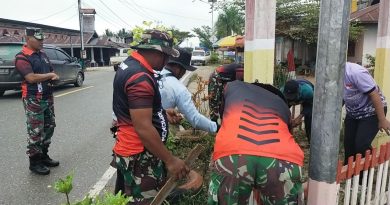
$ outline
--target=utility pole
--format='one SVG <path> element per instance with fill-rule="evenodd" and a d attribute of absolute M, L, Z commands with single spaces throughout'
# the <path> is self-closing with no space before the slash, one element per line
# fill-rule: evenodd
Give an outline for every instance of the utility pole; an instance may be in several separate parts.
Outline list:
<path fill-rule="evenodd" d="M 274 68 L 275 31 L 276 17 L 276 0 L 246 0 L 245 9 L 246 18 L 245 21 L 245 54 L 244 60 L 245 64 L 244 81 L 253 83 L 257 80 L 262 83 L 273 84 Z"/>
<path fill-rule="evenodd" d="M 84 51 L 83 32 L 83 14 L 81 10 L 81 0 L 78 0 L 78 10 L 79 16 L 80 32 L 80 38 L 81 44 L 80 57 L 81 59 L 85 59 L 86 57 L 86 52 Z"/>
<path fill-rule="evenodd" d="M 210 0 L 212 1 L 211 4 L 211 12 L 212 16 L 211 27 L 211 32 L 213 36 L 214 34 L 214 14 L 213 16 L 214 10 L 214 0 Z"/>
<path fill-rule="evenodd" d="M 314 96 L 314 100 L 312 129 L 310 147 L 309 189 L 308 200 L 308 205 L 324 205 L 337 204 L 337 198 L 338 190 L 336 182 L 341 122 L 341 116 L 343 85 L 347 46 L 348 41 L 349 19 L 351 4 L 350 0 L 343 1 L 337 0 L 321 1 L 317 52 L 316 73 L 316 84 Z"/>
<path fill-rule="evenodd" d="M 213 45 L 217 40 L 214 34 L 214 3 L 218 0 L 209 0 L 209 3 L 211 3 L 211 17 L 212 15 L 211 22 L 211 36 L 209 40 L 212 42 Z M 212 45 L 212 49 L 214 52 L 214 48 Z"/>
<path fill-rule="evenodd" d="M 390 57 L 389 59 L 390 53 L 390 28 L 389 24 L 390 18 L 390 4 L 389 0 L 383 0 L 379 2 L 380 8 L 378 24 L 377 44 L 376 53 L 376 58 L 374 74 L 375 80 L 380 87 L 384 95 L 390 100 Z M 388 113 L 387 118 L 390 119 L 390 115 Z"/>

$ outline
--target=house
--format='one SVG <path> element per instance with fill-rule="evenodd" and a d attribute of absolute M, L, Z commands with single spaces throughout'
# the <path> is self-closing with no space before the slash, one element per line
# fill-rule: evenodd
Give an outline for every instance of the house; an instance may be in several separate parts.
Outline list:
<path fill-rule="evenodd" d="M 368 55 L 375 56 L 378 27 L 379 9 L 379 0 L 360 0 L 356 1 L 358 10 L 350 14 L 350 22 L 359 22 L 364 28 L 362 33 L 355 42 L 351 41 L 348 44 L 348 54 L 347 59 L 348 61 L 358 63 L 364 65 L 368 65 L 370 64 L 366 56 Z M 282 36 L 276 36 L 275 58 L 277 63 L 287 61 L 287 54 L 290 49 L 294 48 L 295 64 L 305 64 L 310 67 L 314 68 L 314 64 L 316 57 L 316 45 L 308 45 L 304 42 L 293 40 L 290 38 Z"/>
<path fill-rule="evenodd" d="M 59 27 L 22 21 L 0 18 L 0 42 L 25 42 L 25 27 L 36 27 L 41 28 L 45 35 L 44 44 L 51 44 L 59 47 L 66 51 L 70 56 L 80 58 L 81 42 L 79 30 L 68 29 Z M 86 62 L 92 66 L 101 66 L 108 65 L 110 57 L 115 55 L 116 52 L 119 52 L 119 48 L 125 48 L 129 47 L 127 39 L 116 39 L 98 35 L 95 30 L 95 17 L 96 12 L 95 9 L 82 9 L 84 28 L 83 37 L 84 47 L 87 54 L 87 58 Z"/>
<path fill-rule="evenodd" d="M 379 3 L 371 6 L 366 7 L 351 14 L 350 21 L 359 22 L 364 28 L 363 32 L 359 38 L 354 42 L 349 42 L 348 49 L 348 61 L 357 63 L 361 63 L 363 66 L 370 64 L 366 57 L 368 55 L 375 56 L 378 27 L 379 9 Z"/>

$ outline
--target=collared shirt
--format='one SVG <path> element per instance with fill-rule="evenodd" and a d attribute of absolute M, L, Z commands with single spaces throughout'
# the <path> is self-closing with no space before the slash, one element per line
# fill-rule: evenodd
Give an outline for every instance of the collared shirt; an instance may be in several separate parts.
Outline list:
<path fill-rule="evenodd" d="M 163 75 L 171 74 L 171 72 L 164 68 L 160 73 L 163 77 L 161 79 L 159 82 L 159 87 L 162 99 L 162 104 L 164 109 L 173 108 L 177 107 L 180 113 L 183 113 L 185 117 L 190 123 L 194 128 L 199 129 L 210 132 L 216 132 L 217 128 L 216 123 L 207 118 L 198 112 L 192 100 L 191 94 L 188 90 L 176 77 L 172 76 L 165 76 Z"/>
<path fill-rule="evenodd" d="M 54 71 L 47 56 L 44 52 L 40 51 L 34 51 L 29 48 L 25 45 L 24 45 L 21 52 L 18 53 L 15 58 L 15 65 L 16 69 L 20 74 L 23 78 L 27 75 L 31 73 L 38 74 L 44 74 L 49 73 Z M 30 83 L 25 80 L 21 84 L 22 90 L 22 96 L 24 97 L 45 98 L 52 96 L 52 87 L 48 86 L 49 80 L 43 82 L 35 83 Z"/>

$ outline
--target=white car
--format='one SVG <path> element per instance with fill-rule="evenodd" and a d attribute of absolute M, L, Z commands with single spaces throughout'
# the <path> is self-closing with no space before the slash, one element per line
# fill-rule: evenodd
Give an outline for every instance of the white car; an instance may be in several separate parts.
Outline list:
<path fill-rule="evenodd" d="M 208 62 L 210 58 L 210 57 L 209 53 L 208 53 L 203 50 L 194 50 L 192 53 L 191 61 L 191 65 L 201 65 L 205 66 Z"/>
<path fill-rule="evenodd" d="M 115 56 L 110 57 L 110 65 L 114 67 L 115 72 L 117 70 L 120 63 L 121 63 L 125 60 L 126 60 L 129 55 L 128 56 L 128 51 L 132 49 L 129 48 L 121 48 L 120 47 L 119 52 L 117 52 Z"/>

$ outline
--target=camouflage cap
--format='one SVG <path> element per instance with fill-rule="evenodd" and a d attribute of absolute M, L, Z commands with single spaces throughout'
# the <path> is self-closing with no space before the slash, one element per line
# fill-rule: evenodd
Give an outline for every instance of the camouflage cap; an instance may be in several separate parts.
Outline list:
<path fill-rule="evenodd" d="M 44 39 L 44 35 L 41 30 L 40 28 L 31 27 L 27 27 L 26 30 L 26 36 L 32 36 L 37 39 L 39 40 L 43 40 Z"/>
<path fill-rule="evenodd" d="M 157 50 L 173 57 L 179 57 L 180 54 L 179 51 L 173 48 L 173 40 L 169 35 L 168 33 L 162 31 L 156 30 L 147 30 L 143 33 L 142 38 L 142 40 L 138 45 L 130 47 L 133 49 L 144 49 Z"/>

